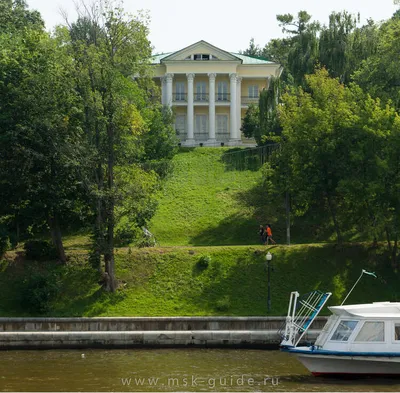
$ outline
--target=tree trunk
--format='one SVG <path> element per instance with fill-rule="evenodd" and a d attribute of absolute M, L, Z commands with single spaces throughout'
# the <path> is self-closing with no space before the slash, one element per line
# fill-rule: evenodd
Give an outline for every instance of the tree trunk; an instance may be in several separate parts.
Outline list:
<path fill-rule="evenodd" d="M 93 250 L 91 257 L 92 261 L 91 265 L 100 272 L 102 271 L 101 261 L 101 257 L 104 247 L 104 234 L 103 227 L 104 229 L 103 206 L 103 190 L 104 186 L 103 181 L 103 170 L 101 165 L 99 162 L 96 172 L 97 193 L 96 198 L 96 205 L 95 207 L 96 213 Z M 96 130 L 96 134 L 99 132 Z"/>
<path fill-rule="evenodd" d="M 102 165 L 100 160 L 100 158 L 95 171 L 95 175 L 97 186 L 97 192 L 95 205 L 96 217 L 95 221 L 94 240 L 92 258 L 92 266 L 101 273 L 102 269 L 101 262 L 101 258 L 104 248 L 104 222 L 103 207 L 104 178 Z M 101 141 L 99 123 L 96 112 L 94 115 L 94 132 L 95 144 L 97 152 L 101 152 Z M 98 106 L 96 96 L 97 93 L 94 80 L 93 71 L 90 67 L 89 70 L 89 74 L 94 107 Z"/>
<path fill-rule="evenodd" d="M 394 270 L 397 266 L 397 257 L 398 241 L 398 237 L 397 232 L 396 230 L 395 236 L 394 243 L 391 256 L 392 267 Z"/>
<path fill-rule="evenodd" d="M 390 233 L 388 228 L 386 225 L 385 230 L 387 242 L 389 253 L 393 252 L 392 251 L 390 236 Z"/>
<path fill-rule="evenodd" d="M 341 246 L 343 242 L 342 235 L 340 229 L 339 223 L 338 222 L 336 213 L 333 201 L 332 201 L 329 193 L 327 192 L 326 191 L 326 195 L 328 203 L 328 204 L 332 219 L 334 223 L 335 230 L 337 235 L 337 239 L 338 245 L 340 245 Z"/>
<path fill-rule="evenodd" d="M 48 222 L 49 223 L 50 231 L 53 243 L 56 249 L 59 260 L 64 264 L 66 263 L 66 257 L 64 248 L 62 240 L 61 231 L 59 224 L 58 218 L 56 213 L 54 213 L 49 215 Z"/>
<path fill-rule="evenodd" d="M 105 271 L 107 274 L 107 281 L 106 289 L 114 293 L 117 288 L 115 274 L 114 247 L 114 228 L 115 224 L 114 211 L 115 200 L 114 189 L 114 175 L 113 171 L 114 167 L 114 125 L 111 117 L 109 119 L 109 123 L 107 128 L 108 142 L 108 154 L 107 177 L 107 186 L 108 190 L 106 215 L 107 213 L 107 233 L 105 259 Z"/>

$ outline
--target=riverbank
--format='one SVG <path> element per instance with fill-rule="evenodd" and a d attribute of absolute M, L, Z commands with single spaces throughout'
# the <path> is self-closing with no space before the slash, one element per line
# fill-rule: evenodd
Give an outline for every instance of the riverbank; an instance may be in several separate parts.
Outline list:
<path fill-rule="evenodd" d="M 0 317 L 14 317 L 45 316 L 51 317 L 142 316 L 257 316 L 286 315 L 290 291 L 298 290 L 301 294 L 316 289 L 333 292 L 328 305 L 339 304 L 358 277 L 362 269 L 376 271 L 378 278 L 364 277 L 349 299 L 348 303 L 362 303 L 375 301 L 398 300 L 398 273 L 394 273 L 387 260 L 385 247 L 373 248 L 366 244 L 345 245 L 340 250 L 333 245 L 304 245 L 267 247 L 273 256 L 270 275 L 271 289 L 271 311 L 267 311 L 268 278 L 265 259 L 267 248 L 262 246 L 190 247 L 135 249 L 116 249 L 117 277 L 120 289 L 114 294 L 104 292 L 101 288 L 99 275 L 90 268 L 86 251 L 70 250 L 67 267 L 50 263 L 26 261 L 21 255 L 10 252 L 1 264 L 0 284 L 2 288 L 0 295 Z M 53 283 L 56 289 L 43 308 L 35 308 L 32 299 L 42 294 L 47 282 Z M 41 281 L 41 274 L 48 278 Z"/>
<path fill-rule="evenodd" d="M 209 348 L 213 347 L 236 348 L 278 348 L 281 338 L 277 331 L 285 324 L 286 317 L 152 317 L 137 317 L 135 318 L 0 318 L 0 349 L 44 349 L 67 348 L 125 348 L 150 347 L 154 348 L 177 347 L 202 347 Z M 313 342 L 326 322 L 326 318 L 321 317 L 316 319 L 303 338 L 302 342 Z"/>

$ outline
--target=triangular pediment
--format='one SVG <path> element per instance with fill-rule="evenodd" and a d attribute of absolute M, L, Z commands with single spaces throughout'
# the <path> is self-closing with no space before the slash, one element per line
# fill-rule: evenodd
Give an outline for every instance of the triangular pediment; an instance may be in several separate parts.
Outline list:
<path fill-rule="evenodd" d="M 200 55 L 210 55 L 210 60 L 221 61 L 235 61 L 242 62 L 242 60 L 234 55 L 221 49 L 214 46 L 205 41 L 200 41 L 180 50 L 169 55 L 163 58 L 160 62 L 172 61 L 195 60 L 195 56 Z"/>

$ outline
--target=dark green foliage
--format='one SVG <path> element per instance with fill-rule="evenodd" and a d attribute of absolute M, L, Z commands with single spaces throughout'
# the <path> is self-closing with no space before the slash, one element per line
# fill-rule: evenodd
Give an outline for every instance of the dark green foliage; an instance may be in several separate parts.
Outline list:
<path fill-rule="evenodd" d="M 8 236 L 0 236 L 0 258 L 3 256 L 6 251 L 10 250 L 11 246 Z"/>
<path fill-rule="evenodd" d="M 244 136 L 248 138 L 259 138 L 260 132 L 260 128 L 259 109 L 258 105 L 250 104 L 247 109 L 243 121 L 241 130 Z"/>
<path fill-rule="evenodd" d="M 354 79 L 360 86 L 374 97 L 378 97 L 385 103 L 391 100 L 398 111 L 400 107 L 400 71 L 396 61 L 400 48 L 399 38 L 400 30 L 400 18 L 392 18 L 381 25 L 378 31 L 375 29 L 368 34 L 374 38 L 376 49 L 361 65 L 359 69 L 355 72 Z"/>
<path fill-rule="evenodd" d="M 211 256 L 212 261 L 207 269 L 200 272 L 197 267 L 199 255 L 190 255 L 188 247 L 148 249 L 117 250 L 117 279 L 125 285 L 112 295 L 100 289 L 99 275 L 86 265 L 86 257 L 80 253 L 72 253 L 68 266 L 54 266 L 57 271 L 53 281 L 62 283 L 60 292 L 54 291 L 46 313 L 35 312 L 20 300 L 23 282 L 41 268 L 42 264 L 36 264 L 31 272 L 25 265 L 23 270 L 19 263 L 0 263 L 0 306 L 0 316 L 38 316 L 152 316 L 217 315 L 258 316 L 267 315 L 267 274 L 265 270 L 265 248 L 261 246 L 203 247 L 201 253 Z M 334 245 L 310 245 L 278 246 L 272 249 L 274 269 L 271 273 L 271 289 L 272 309 L 270 315 L 286 315 L 290 291 L 297 290 L 302 294 L 317 289 L 334 293 L 328 305 L 339 305 L 359 276 L 362 268 L 376 272 L 378 280 L 365 275 L 347 302 L 354 304 L 375 301 L 400 301 L 400 292 L 398 287 L 399 273 L 394 272 L 390 266 L 390 256 L 383 244 L 374 249 L 368 244 L 346 244 L 340 249 Z M 52 268 L 46 265 L 46 271 Z M 330 313 L 325 309 L 325 315 Z"/>
<path fill-rule="evenodd" d="M 145 159 L 147 161 L 169 160 L 177 153 L 178 147 L 178 139 L 175 131 L 172 126 L 173 122 L 173 114 L 169 107 L 154 106 L 153 110 L 150 115 L 149 124 L 149 130 L 145 133 L 143 138 Z"/>
<path fill-rule="evenodd" d="M 262 145 L 274 143 L 276 140 L 276 136 L 279 136 L 281 132 L 281 127 L 279 121 L 277 108 L 278 108 L 280 101 L 281 88 L 280 79 L 272 76 L 269 81 L 268 88 L 263 90 L 260 94 L 258 107 L 254 105 L 249 105 L 244 118 L 243 121 L 242 131 L 246 137 L 254 137 L 258 145 Z"/>
<path fill-rule="evenodd" d="M 256 137 L 257 143 L 259 144 L 264 144 L 273 143 L 275 140 L 274 136 L 279 136 L 281 132 L 281 127 L 279 121 L 277 108 L 280 102 L 281 87 L 280 86 L 280 79 L 278 78 L 271 77 L 269 83 L 268 89 L 263 90 L 260 95 L 259 106 L 260 125 L 259 129 L 260 135 Z"/>
<path fill-rule="evenodd" d="M 202 255 L 199 259 L 197 263 L 197 267 L 201 270 L 203 270 L 207 269 L 211 261 L 211 257 L 208 255 Z"/>
<path fill-rule="evenodd" d="M 53 260 L 57 258 L 57 253 L 53 245 L 49 241 L 43 240 L 30 240 L 25 242 L 24 247 L 26 258 L 30 260 L 40 261 L 44 261 Z"/>
<path fill-rule="evenodd" d="M 216 300 L 215 307 L 216 310 L 220 312 L 225 312 L 229 310 L 231 306 L 230 299 L 228 295 L 226 295 Z"/>
<path fill-rule="evenodd" d="M 52 303 L 60 292 L 61 286 L 60 278 L 56 270 L 44 271 L 33 269 L 32 268 L 28 277 L 27 275 L 22 284 L 20 295 L 21 307 L 30 313 L 37 314 L 46 314 L 51 308 Z"/>
<path fill-rule="evenodd" d="M 249 43 L 249 47 L 247 49 L 242 52 L 239 52 L 247 56 L 258 57 L 262 56 L 261 55 L 261 50 L 258 45 L 255 44 L 254 39 L 255 38 L 251 38 Z"/>

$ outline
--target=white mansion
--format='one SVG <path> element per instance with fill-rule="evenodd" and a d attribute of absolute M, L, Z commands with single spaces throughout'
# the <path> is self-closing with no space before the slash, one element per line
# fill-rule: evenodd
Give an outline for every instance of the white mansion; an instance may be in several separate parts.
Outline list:
<path fill-rule="evenodd" d="M 279 64 L 254 57 L 224 51 L 204 41 L 200 41 L 176 52 L 152 56 L 154 75 L 162 91 L 162 104 L 173 107 L 176 121 L 175 126 L 183 146 L 197 146 L 201 143 L 206 146 L 237 145 L 242 144 L 241 127 L 241 122 L 249 103 L 257 103 L 260 91 L 268 86 L 270 76 L 279 76 L 282 70 Z"/>

